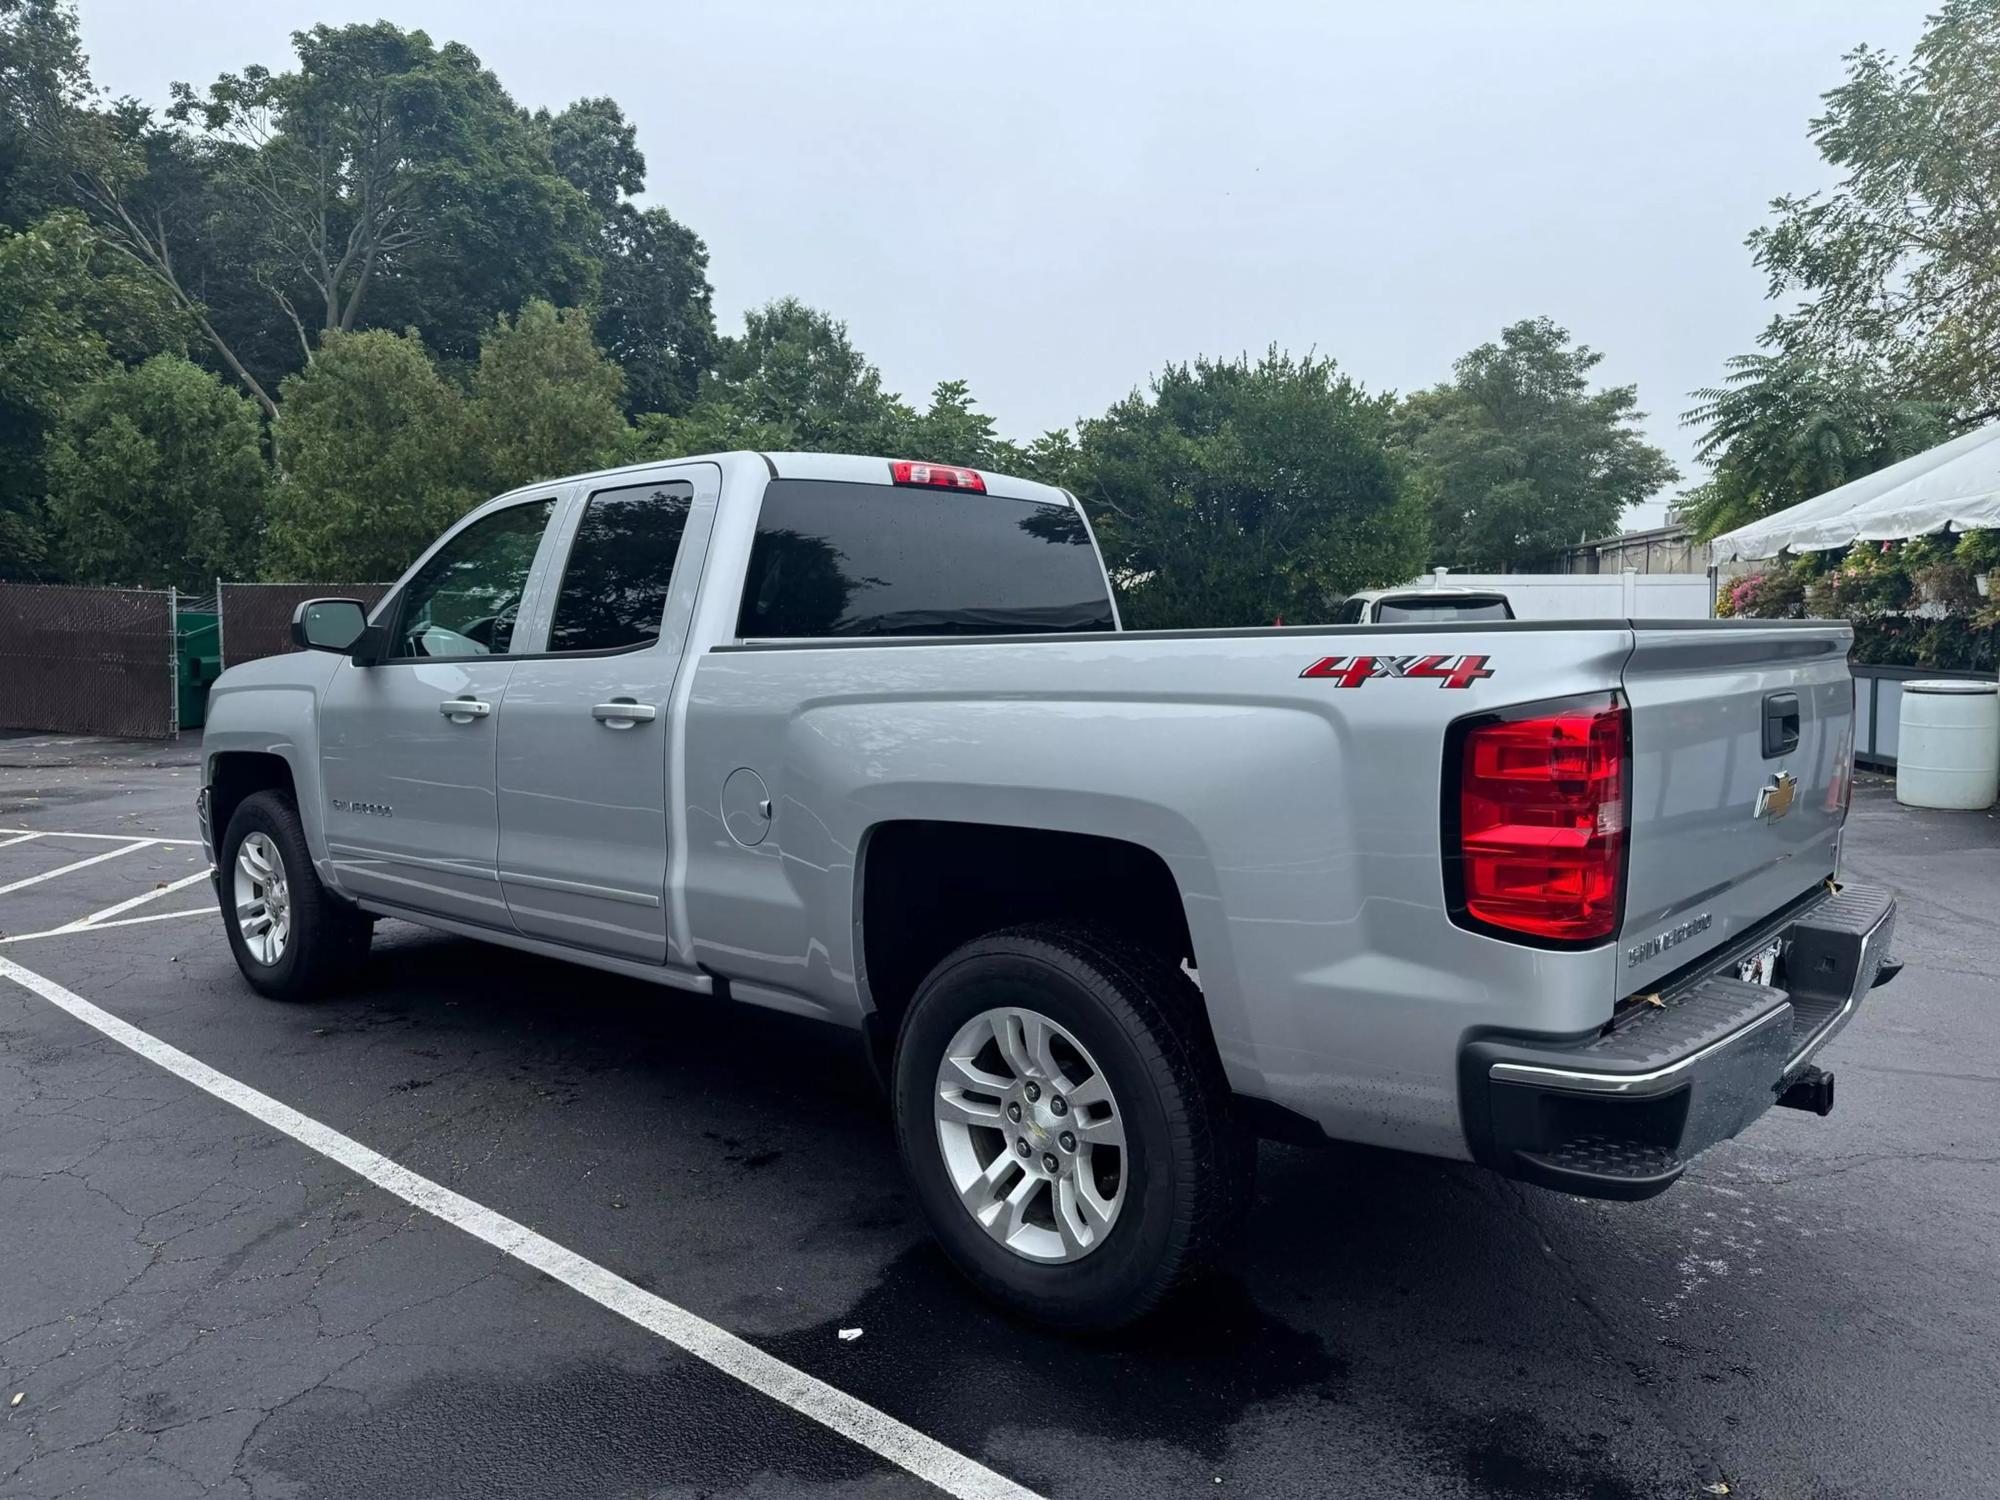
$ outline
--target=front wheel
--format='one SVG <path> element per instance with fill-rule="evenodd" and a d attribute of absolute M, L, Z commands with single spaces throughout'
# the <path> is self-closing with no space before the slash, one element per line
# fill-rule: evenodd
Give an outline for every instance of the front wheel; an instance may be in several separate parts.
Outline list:
<path fill-rule="evenodd" d="M 1086 928 L 1051 924 L 1013 928 L 969 942 L 944 959 L 921 984 L 900 1031 L 893 1094 L 901 1149 L 926 1215 L 955 1266 L 986 1293 L 1028 1316 L 1063 1327 L 1103 1329 L 1136 1320 L 1218 1248 L 1249 1196 L 1252 1153 L 1232 1118 L 1229 1093 L 1195 988 L 1176 966 L 1152 951 Z"/>
<path fill-rule="evenodd" d="M 254 988 L 268 997 L 291 1000 L 312 998 L 350 973 L 366 950 L 372 930 L 371 919 L 326 890 L 317 877 L 296 808 L 282 791 L 261 791 L 245 799 L 231 816 L 220 852 L 220 897 L 230 946 L 242 973 Z"/>

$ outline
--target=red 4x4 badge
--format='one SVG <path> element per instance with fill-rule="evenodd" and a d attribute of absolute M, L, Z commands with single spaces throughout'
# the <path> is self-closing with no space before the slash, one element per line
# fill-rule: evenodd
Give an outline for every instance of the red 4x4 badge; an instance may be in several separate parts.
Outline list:
<path fill-rule="evenodd" d="M 1357 688 L 1374 678 L 1425 678 L 1437 680 L 1442 689 L 1463 689 L 1494 674 L 1487 664 L 1490 658 L 1485 655 L 1420 655 L 1416 656 L 1330 656 L 1322 658 L 1302 670 L 1300 677 L 1331 679 L 1339 688 Z"/>

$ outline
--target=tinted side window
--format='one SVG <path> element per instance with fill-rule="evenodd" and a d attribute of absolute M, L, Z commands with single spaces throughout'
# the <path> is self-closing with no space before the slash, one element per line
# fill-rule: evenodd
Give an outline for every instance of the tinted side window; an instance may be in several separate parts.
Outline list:
<path fill-rule="evenodd" d="M 427 561 L 402 592 L 390 655 L 399 658 L 463 657 L 505 653 L 510 649 L 519 605 L 537 549 L 555 506 L 552 498 L 508 507 L 461 531 Z"/>
<path fill-rule="evenodd" d="M 1342 604 L 1333 614 L 1329 623 L 1336 625 L 1358 623 L 1361 618 L 1364 601 L 1359 599 L 1350 599 Z"/>
<path fill-rule="evenodd" d="M 738 633 L 746 637 L 793 637 L 986 634 L 1110 630 L 1113 621 L 1106 583 L 1083 520 L 1071 506 L 903 487 L 810 480 L 773 480 L 766 489 L 745 583 Z"/>
<path fill-rule="evenodd" d="M 693 486 L 684 480 L 599 491 L 591 495 L 570 549 L 548 643 L 550 652 L 618 650 L 651 643 L 659 638 L 667 592 L 693 498 Z"/>

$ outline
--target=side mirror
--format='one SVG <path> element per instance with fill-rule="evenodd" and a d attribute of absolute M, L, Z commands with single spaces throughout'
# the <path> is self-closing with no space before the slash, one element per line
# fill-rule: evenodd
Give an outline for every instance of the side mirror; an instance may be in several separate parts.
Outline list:
<path fill-rule="evenodd" d="M 350 599 L 316 599 L 302 602 L 294 612 L 291 624 L 291 638 L 300 649 L 327 651 L 344 654 L 353 651 L 367 633 L 366 609 L 359 601 Z"/>

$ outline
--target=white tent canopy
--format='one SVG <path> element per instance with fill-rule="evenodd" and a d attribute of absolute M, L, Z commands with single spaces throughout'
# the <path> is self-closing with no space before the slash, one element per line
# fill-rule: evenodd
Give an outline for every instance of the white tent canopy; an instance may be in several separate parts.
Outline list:
<path fill-rule="evenodd" d="M 1898 540 L 1950 529 L 2000 528 L 2000 422 L 1994 422 L 1920 454 L 1715 538 L 1714 561 L 1769 558 L 1786 551 L 1823 551 L 1845 547 L 1857 540 Z"/>

